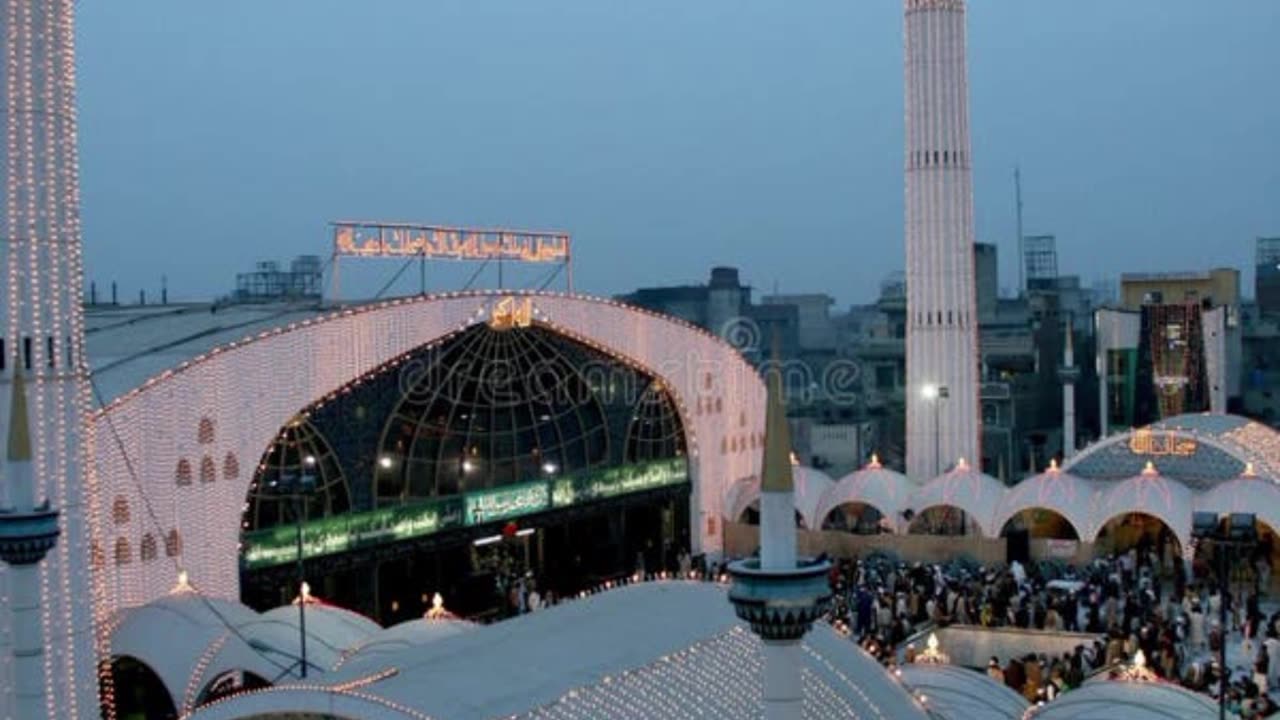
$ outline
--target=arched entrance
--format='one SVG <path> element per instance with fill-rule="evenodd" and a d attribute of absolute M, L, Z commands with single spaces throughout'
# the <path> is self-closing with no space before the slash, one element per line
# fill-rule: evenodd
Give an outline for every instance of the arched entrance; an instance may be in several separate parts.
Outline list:
<path fill-rule="evenodd" d="M 983 534 L 982 526 L 968 513 L 956 506 L 946 504 L 930 506 L 913 515 L 909 520 L 908 533 L 915 534 L 946 536 L 979 536 Z"/>
<path fill-rule="evenodd" d="M 114 713 L 117 718 L 133 720 L 171 720 L 178 716 L 173 700 L 158 675 L 145 663 L 131 656 L 120 656 L 111 660 L 111 674 L 114 690 Z"/>
<path fill-rule="evenodd" d="M 1176 533 L 1165 521 L 1151 514 L 1139 512 L 1129 512 L 1114 516 L 1101 525 L 1094 541 L 1094 551 L 1097 556 L 1120 556 L 1132 552 L 1136 571 L 1141 572 L 1142 567 L 1158 571 L 1158 576 L 1168 576 L 1176 571 L 1181 572 L 1184 555 L 1182 545 Z"/>
<path fill-rule="evenodd" d="M 675 570 L 679 555 L 691 548 L 689 463 L 684 418 L 672 389 L 652 373 L 539 323 L 512 325 L 479 322 L 401 356 L 302 409 L 282 428 L 255 468 L 244 517 L 243 601 L 262 610 L 292 600 L 297 588 L 297 524 L 302 524 L 305 577 L 324 597 L 389 624 L 423 615 L 437 591 L 457 613 L 469 617 L 507 614 L 533 593 L 563 597 L 637 571 Z"/>
<path fill-rule="evenodd" d="M 839 505 L 830 512 L 824 520 L 822 529 L 844 531 L 859 535 L 873 535 L 892 531 L 892 521 L 888 518 L 877 508 L 872 505 L 861 502 L 851 502 Z"/>
<path fill-rule="evenodd" d="M 1028 508 L 1018 512 L 1006 522 L 1000 531 L 1000 537 L 1006 537 L 1012 532 L 1026 532 L 1031 539 L 1079 540 L 1080 536 L 1078 531 L 1066 517 L 1055 511 L 1045 508 Z"/>
<path fill-rule="evenodd" d="M 761 517 L 760 506 L 760 500 L 755 500 L 745 508 L 737 520 L 740 523 L 752 526 L 759 526 Z M 806 524 L 802 514 L 797 508 L 794 512 L 794 521 L 796 529 L 806 529 Z"/>

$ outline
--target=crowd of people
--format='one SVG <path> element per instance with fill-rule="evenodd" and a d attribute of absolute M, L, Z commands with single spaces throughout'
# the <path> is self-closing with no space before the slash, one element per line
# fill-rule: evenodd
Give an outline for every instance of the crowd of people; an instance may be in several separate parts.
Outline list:
<path fill-rule="evenodd" d="M 1144 673 L 1151 679 L 1172 682 L 1217 697 L 1222 669 L 1216 659 L 1224 638 L 1220 617 L 1226 613 L 1226 642 L 1239 644 L 1229 655 L 1228 707 L 1242 718 L 1265 717 L 1277 712 L 1269 690 L 1280 690 L 1280 611 L 1264 614 L 1255 582 L 1223 594 L 1212 577 L 1187 582 L 1180 567 L 1175 571 L 1151 546 L 1140 546 L 1079 568 L 1056 564 L 985 567 L 961 560 L 935 565 L 901 563 L 884 553 L 834 563 L 831 580 L 835 595 L 830 619 L 886 664 L 912 660 L 917 648 L 914 638 L 929 627 L 953 624 L 1074 632 L 1095 636 L 1058 657 L 1033 654 L 989 660 L 986 672 L 1031 702 L 1047 701 L 1101 673 Z"/>

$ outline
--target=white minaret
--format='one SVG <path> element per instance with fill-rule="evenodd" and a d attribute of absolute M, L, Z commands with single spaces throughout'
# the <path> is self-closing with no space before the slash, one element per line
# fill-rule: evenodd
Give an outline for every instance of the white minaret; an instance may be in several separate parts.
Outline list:
<path fill-rule="evenodd" d="M 1063 365 L 1060 369 L 1059 374 L 1063 387 L 1063 455 L 1064 461 L 1072 457 L 1076 449 L 1075 387 L 1080 372 L 1074 362 L 1073 337 L 1073 327 L 1072 320 L 1068 316 L 1065 329 L 1065 341 Z"/>
<path fill-rule="evenodd" d="M 973 255 L 974 235 L 965 36 L 965 6 L 963 0 L 905 0 L 905 150 L 906 206 L 907 343 L 906 432 L 908 476 L 918 483 L 939 474 L 954 457 L 979 458 L 978 331 Z"/>
<path fill-rule="evenodd" d="M 16 716 L 15 702 L 23 702 L 22 718 L 97 718 L 100 714 L 95 612 L 105 607 L 94 599 L 99 586 L 90 558 L 91 525 L 96 525 L 98 499 L 92 476 L 85 474 L 90 438 L 85 431 L 89 402 L 83 328 L 76 94 L 75 0 L 8 0 L 0 11 L 0 33 L 5 135 L 1 167 L 5 190 L 0 248 L 5 290 L 0 296 L 0 408 L 16 404 L 15 373 L 25 374 L 30 460 L 6 460 L 0 467 L 0 504 L 22 514 L 20 506 L 33 502 L 37 511 L 47 502 L 57 509 L 57 545 L 37 564 L 0 566 L 10 592 L 0 608 L 0 627 L 15 644 L 37 637 L 42 645 L 40 677 L 0 678 L 0 717 Z M 38 573 L 39 602 L 20 596 L 21 574 Z M 121 526 L 103 545 L 120 536 L 136 545 L 136 529 Z M 43 706 L 38 712 L 24 704 L 38 695 Z M 30 497 L 15 477 L 30 476 Z M 20 659 L 9 666 L 15 671 L 24 666 Z"/>
<path fill-rule="evenodd" d="M 729 595 L 738 617 L 749 622 L 763 644 L 762 695 L 764 720 L 801 720 L 803 716 L 802 668 L 805 662 L 801 648 L 802 638 L 830 604 L 832 595 L 827 577 L 830 567 L 829 562 L 797 558 L 795 512 L 790 440 L 782 391 L 780 365 L 775 338 L 773 366 L 767 370 L 768 403 L 766 413 L 766 432 L 761 481 L 760 557 L 731 563 L 729 570 L 735 580 Z"/>
<path fill-rule="evenodd" d="M 0 559 L 8 565 L 9 582 L 12 655 L 11 697 L 8 703 L 16 718 L 41 718 L 47 715 L 47 688 L 43 631 L 40 563 L 55 545 L 58 535 L 57 512 L 50 509 L 46 501 L 37 506 L 25 387 L 20 374 L 15 372 L 11 399 L 4 481 L 9 501 L 0 510 Z"/>

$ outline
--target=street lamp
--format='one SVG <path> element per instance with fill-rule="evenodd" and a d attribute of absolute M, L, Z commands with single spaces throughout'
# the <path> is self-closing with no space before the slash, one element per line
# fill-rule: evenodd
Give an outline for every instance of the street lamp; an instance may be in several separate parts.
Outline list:
<path fill-rule="evenodd" d="M 1229 574 L 1232 559 L 1257 543 L 1256 515 L 1247 513 L 1231 513 L 1222 520 L 1217 512 L 1194 512 L 1193 517 L 1192 537 L 1197 540 L 1211 543 L 1218 561 L 1220 604 L 1219 622 L 1220 628 L 1219 659 L 1220 674 L 1219 681 L 1219 719 L 1226 720 L 1226 696 L 1230 674 L 1226 658 L 1227 631 L 1226 612 L 1226 599 L 1229 588 Z"/>
<path fill-rule="evenodd" d="M 922 397 L 933 405 L 935 459 L 933 476 L 935 477 L 941 473 L 940 446 L 940 401 L 949 397 L 949 389 L 945 386 L 927 382 L 921 389 Z"/>
<path fill-rule="evenodd" d="M 300 648 L 300 678 L 306 678 L 308 669 L 306 639 L 306 627 L 305 608 L 309 592 L 305 579 L 304 564 L 303 531 L 304 520 L 303 499 L 316 488 L 315 476 L 312 471 L 316 463 L 316 458 L 310 454 L 303 458 L 304 470 L 300 475 L 282 474 L 277 482 L 272 483 L 271 487 L 280 498 L 291 500 L 295 517 L 296 537 L 296 566 L 298 590 Z"/>

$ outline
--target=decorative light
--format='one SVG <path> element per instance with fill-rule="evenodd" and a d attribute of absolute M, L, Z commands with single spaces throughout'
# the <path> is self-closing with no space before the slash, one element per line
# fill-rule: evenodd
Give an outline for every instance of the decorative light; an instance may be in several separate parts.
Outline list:
<path fill-rule="evenodd" d="M 393 465 L 393 461 L 391 457 L 387 455 L 383 455 L 378 459 L 379 465 L 382 469 L 390 469 Z"/>
<path fill-rule="evenodd" d="M 939 397 L 939 386 L 932 383 L 927 383 L 922 386 L 921 391 L 921 395 L 925 400 L 934 401 Z"/>

